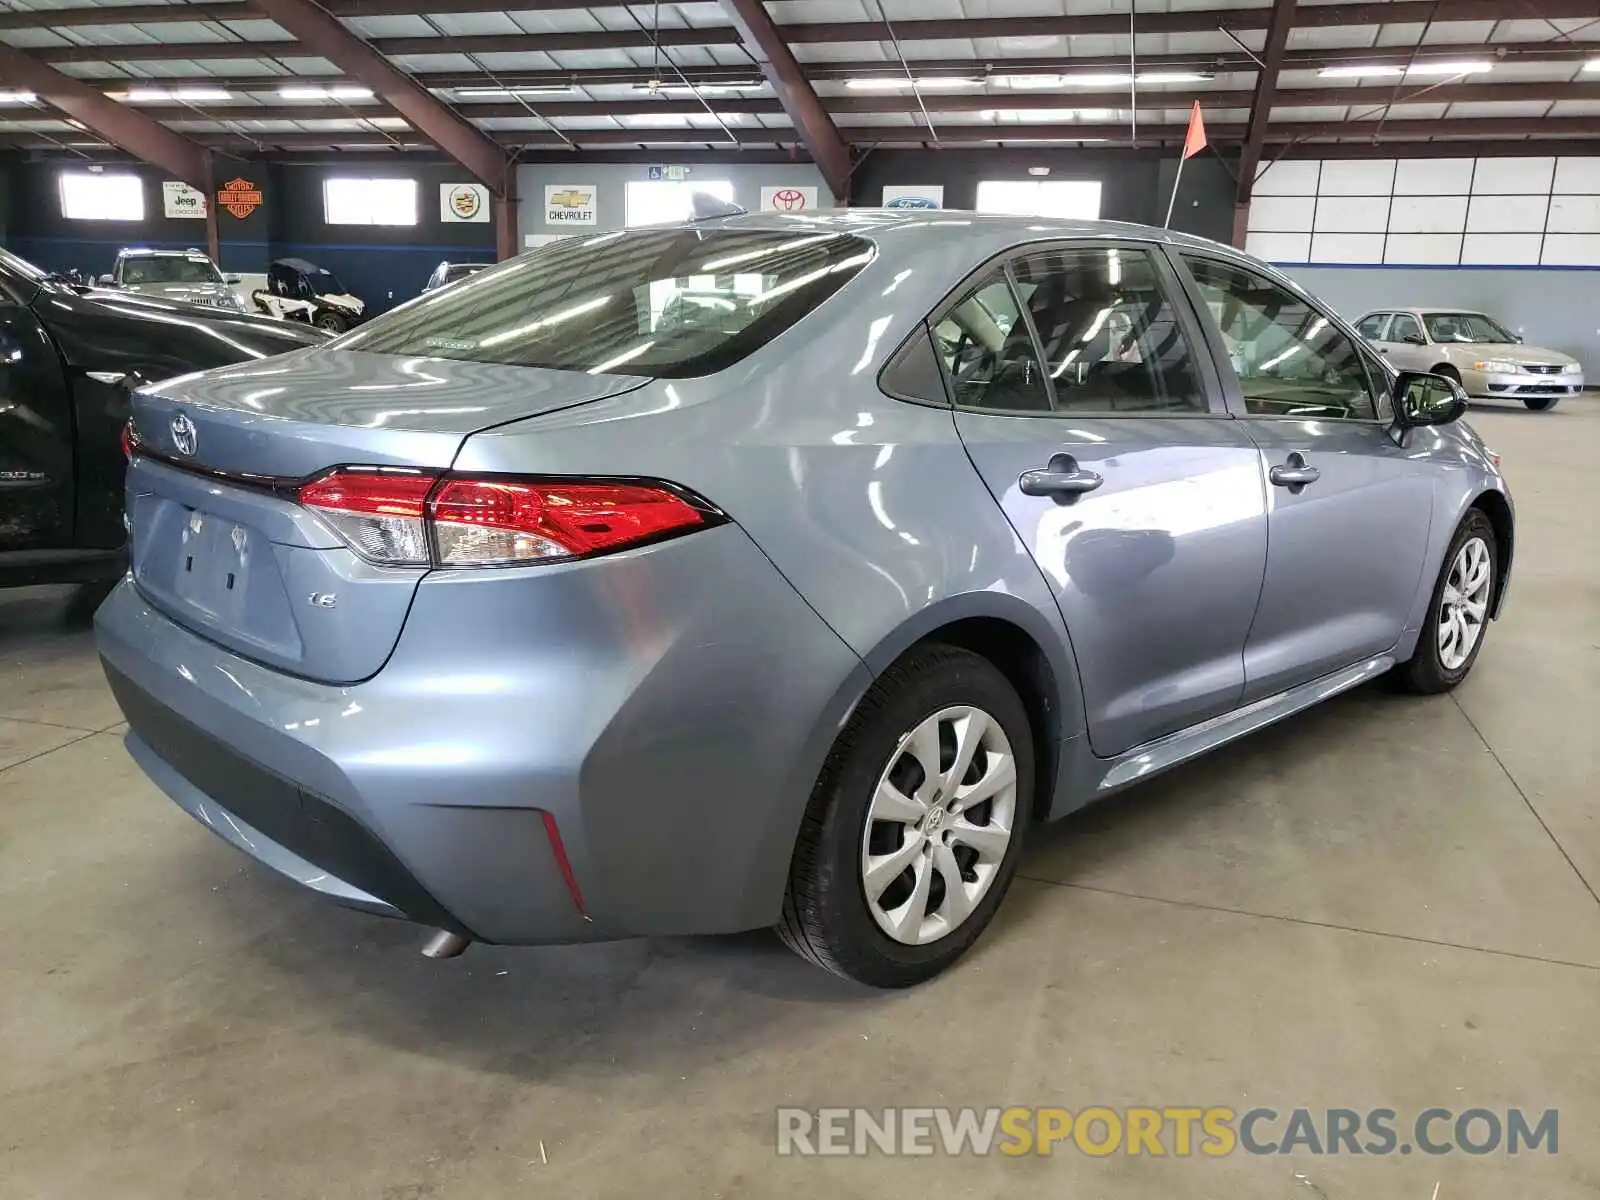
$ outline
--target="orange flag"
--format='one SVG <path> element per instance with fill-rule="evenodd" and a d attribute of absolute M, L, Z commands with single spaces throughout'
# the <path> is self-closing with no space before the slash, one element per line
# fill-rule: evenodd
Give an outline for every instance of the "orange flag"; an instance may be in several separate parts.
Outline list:
<path fill-rule="evenodd" d="M 1182 156 L 1185 160 L 1206 148 L 1208 143 L 1199 102 L 1194 101 L 1186 135 Z"/>

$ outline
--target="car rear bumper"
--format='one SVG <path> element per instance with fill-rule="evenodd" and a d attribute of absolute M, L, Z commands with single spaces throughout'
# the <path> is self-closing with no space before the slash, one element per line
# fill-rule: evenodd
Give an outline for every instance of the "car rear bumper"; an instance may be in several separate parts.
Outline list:
<path fill-rule="evenodd" d="M 1481 398 L 1531 398 L 1572 395 L 1583 392 L 1585 380 L 1581 373 L 1552 374 L 1548 375 L 1519 372 L 1515 374 L 1494 374 L 1464 369 L 1461 373 L 1463 385 L 1471 396 Z"/>
<path fill-rule="evenodd" d="M 438 573 L 424 580 L 394 654 L 381 672 L 359 685 L 318 685 L 226 651 L 168 619 L 125 580 L 96 615 L 97 640 L 109 680 L 129 723 L 128 749 L 140 766 L 174 801 L 233 845 L 300 883 L 352 907 L 403 917 L 493 942 L 542 943 L 660 934 L 723 932 L 769 924 L 778 916 L 795 830 L 832 734 L 867 682 L 867 670 L 734 525 L 607 559 L 527 570 Z"/>

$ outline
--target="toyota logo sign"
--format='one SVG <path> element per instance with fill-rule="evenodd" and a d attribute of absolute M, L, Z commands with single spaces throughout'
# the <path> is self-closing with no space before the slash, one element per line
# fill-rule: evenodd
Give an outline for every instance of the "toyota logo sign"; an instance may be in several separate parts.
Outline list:
<path fill-rule="evenodd" d="M 174 445 L 177 451 L 187 456 L 194 455 L 197 444 L 197 429 L 191 419 L 185 414 L 180 413 L 171 420 L 170 429 Z"/>
<path fill-rule="evenodd" d="M 773 195 L 773 207 L 783 211 L 796 211 L 805 207 L 805 194 L 797 188 L 784 188 L 776 191 Z"/>

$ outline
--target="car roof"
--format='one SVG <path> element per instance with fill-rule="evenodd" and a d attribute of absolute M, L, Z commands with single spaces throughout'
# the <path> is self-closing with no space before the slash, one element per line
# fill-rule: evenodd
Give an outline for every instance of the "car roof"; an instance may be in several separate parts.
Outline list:
<path fill-rule="evenodd" d="M 1487 316 L 1482 310 L 1462 307 L 1436 307 L 1405 305 L 1385 306 L 1372 309 L 1363 315 L 1362 319 L 1376 313 L 1404 313 L 1416 315 L 1461 314 Z"/>
<path fill-rule="evenodd" d="M 124 248 L 118 252 L 120 257 L 178 257 L 210 260 L 205 252 L 195 249 L 176 250 L 172 249 L 138 248 Z"/>
<path fill-rule="evenodd" d="M 1157 241 L 1249 258 L 1236 248 L 1196 236 L 1137 223 L 1102 220 L 1063 220 L 1039 217 L 987 214 L 951 209 L 851 208 L 813 212 L 745 214 L 686 222 L 680 227 L 698 229 L 801 231 L 852 233 L 909 248 L 909 242 L 945 243 L 957 228 L 977 243 L 992 243 L 990 251 L 997 253 L 1014 244 L 1057 238 L 1125 238 Z"/>
<path fill-rule="evenodd" d="M 321 267 L 303 258 L 287 257 L 274 260 L 271 265 L 276 266 L 284 266 L 305 273 L 317 273 L 323 271 Z"/>

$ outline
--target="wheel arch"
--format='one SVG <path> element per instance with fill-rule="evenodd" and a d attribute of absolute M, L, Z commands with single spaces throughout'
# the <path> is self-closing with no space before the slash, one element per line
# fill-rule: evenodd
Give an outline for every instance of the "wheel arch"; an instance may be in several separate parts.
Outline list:
<path fill-rule="evenodd" d="M 1510 503 L 1502 493 L 1491 489 L 1478 494 L 1467 508 L 1481 510 L 1491 523 L 1496 539 L 1497 569 L 1490 609 L 1490 615 L 1498 619 L 1506 590 L 1515 542 L 1515 525 Z"/>
<path fill-rule="evenodd" d="M 954 645 L 982 656 L 1002 672 L 1022 700 L 1032 727 L 1036 768 L 1032 815 L 1041 821 L 1050 811 L 1064 742 L 1080 733 L 1083 727 L 1082 695 L 1070 648 L 1061 644 L 1060 633 L 1031 606 L 1005 593 L 981 593 L 952 597 L 919 613 L 885 638 L 864 659 L 876 677 L 911 651 L 930 642 Z"/>

